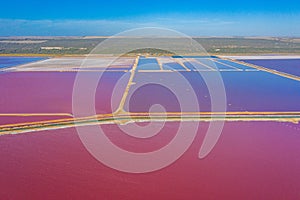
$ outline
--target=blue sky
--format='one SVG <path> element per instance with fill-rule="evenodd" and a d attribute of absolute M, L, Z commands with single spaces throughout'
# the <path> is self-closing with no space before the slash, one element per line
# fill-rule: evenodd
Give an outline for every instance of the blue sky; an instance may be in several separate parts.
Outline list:
<path fill-rule="evenodd" d="M 40 1 L 25 1 L 12 0 L 1 2 L 0 23 L 0 36 L 26 35 L 112 35 L 125 30 L 133 28 L 150 27 L 161 27 L 174 29 L 193 36 L 300 36 L 300 0 L 282 0 L 278 1 L 274 0 L 231 1 L 218 0 L 210 1 L 193 0 L 179 1 L 161 1 L 157 0 L 145 1 L 140 0 L 122 1 L 109 0 L 103 1 L 96 0 L 74 1 L 53 0 L 48 2 Z"/>

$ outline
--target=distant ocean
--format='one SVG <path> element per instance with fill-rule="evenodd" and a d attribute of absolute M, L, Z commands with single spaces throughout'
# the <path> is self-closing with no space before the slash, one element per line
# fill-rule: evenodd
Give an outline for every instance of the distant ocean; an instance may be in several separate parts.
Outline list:
<path fill-rule="evenodd" d="M 46 57 L 14 57 L 0 56 L 0 68 L 7 68 L 15 66 L 32 62 L 46 59 Z"/>

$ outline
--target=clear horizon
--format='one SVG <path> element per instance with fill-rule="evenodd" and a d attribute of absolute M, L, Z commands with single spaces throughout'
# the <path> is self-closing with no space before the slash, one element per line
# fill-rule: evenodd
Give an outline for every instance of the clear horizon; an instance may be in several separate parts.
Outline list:
<path fill-rule="evenodd" d="M 103 1 L 88 0 L 83 3 L 76 1 L 60 1 L 56 0 L 49 2 L 44 2 L 39 4 L 33 1 L 22 1 L 15 0 L 2 3 L 3 10 L 0 14 L 0 36 L 96 36 L 100 35 L 107 36 L 116 34 L 129 29 L 147 27 L 157 27 L 173 29 L 192 36 L 271 36 L 300 37 L 300 31 L 299 21 L 300 17 L 300 2 L 294 0 L 266 1 L 262 2 L 257 0 L 240 2 L 241 1 L 226 1 L 220 0 L 212 1 L 187 1 L 183 2 L 163 1 L 154 0 L 149 4 L 135 0 L 130 3 L 121 1 Z"/>

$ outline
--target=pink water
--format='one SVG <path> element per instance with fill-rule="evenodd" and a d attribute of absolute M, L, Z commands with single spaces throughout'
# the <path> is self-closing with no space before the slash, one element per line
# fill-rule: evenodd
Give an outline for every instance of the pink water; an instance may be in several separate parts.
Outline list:
<path fill-rule="evenodd" d="M 72 113 L 72 95 L 74 83 L 76 76 L 76 72 L 15 72 L 11 73 L 0 74 L 0 89 L 1 93 L 0 104 L 0 112 L 3 113 Z M 97 90 L 95 94 L 95 105 L 97 113 L 112 113 L 111 102 L 112 90 L 117 81 L 124 75 L 124 72 L 105 72 L 99 82 Z M 88 80 L 90 75 L 98 72 L 84 72 L 84 75 Z"/>
<path fill-rule="evenodd" d="M 197 136 L 192 145 L 182 157 L 169 167 L 158 171 L 146 174 L 129 174 L 117 171 L 107 167 L 93 158 L 85 149 L 73 128 L 50 131 L 46 131 L 16 135 L 8 135 L 0 137 L 0 195 L 2 199 L 151 199 L 273 199 L 300 199 L 300 193 L 300 148 L 299 125 L 287 123 L 263 122 L 227 122 L 219 141 L 211 153 L 205 158 L 201 160 L 197 157 L 208 123 L 201 123 Z M 138 146 L 138 141 L 122 134 L 116 125 L 105 125 L 110 131 L 108 136 L 119 146 L 130 150 L 139 149 L 143 151 L 153 149 L 149 146 L 159 148 L 172 139 L 174 131 L 178 128 L 176 123 L 168 123 L 161 133 L 153 138 L 147 139 Z"/>

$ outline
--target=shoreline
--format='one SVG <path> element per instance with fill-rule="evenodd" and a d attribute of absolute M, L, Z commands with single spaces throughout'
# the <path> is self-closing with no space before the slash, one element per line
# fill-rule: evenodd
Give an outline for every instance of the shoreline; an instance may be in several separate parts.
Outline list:
<path fill-rule="evenodd" d="M 288 54 L 278 54 L 274 53 L 266 54 L 254 54 L 256 53 L 251 54 L 245 53 L 247 54 L 232 54 L 228 53 L 230 54 L 207 54 L 211 56 L 216 56 L 222 58 L 239 59 L 243 59 L 247 60 L 252 59 L 300 59 L 300 54 L 292 54 L 294 53 Z M 89 54 L 0 54 L 0 57 L 46 57 L 53 58 L 68 57 L 73 58 L 92 57 L 97 57 L 101 58 L 106 57 L 113 57 L 118 56 L 120 55 L 106 54 L 93 55 Z M 120 57 L 133 57 L 140 56 L 140 54 L 135 54 L 137 55 L 124 55 Z M 146 56 L 153 57 L 162 57 L 166 55 L 159 55 L 158 56 L 152 55 L 148 55 Z M 184 56 L 191 56 L 189 55 L 181 55 Z M 169 55 L 167 55 L 167 56 L 171 56 Z M 191 55 L 194 56 L 196 55 Z"/>
<path fill-rule="evenodd" d="M 300 55 L 219 55 L 220 58 L 228 58 L 238 60 L 260 60 L 275 59 L 300 59 Z"/>

